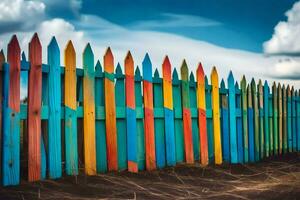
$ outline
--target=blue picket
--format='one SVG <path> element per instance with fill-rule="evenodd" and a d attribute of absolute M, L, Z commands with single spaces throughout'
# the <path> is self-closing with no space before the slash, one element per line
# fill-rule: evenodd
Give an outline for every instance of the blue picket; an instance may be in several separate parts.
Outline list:
<path fill-rule="evenodd" d="M 236 130 L 237 138 L 238 156 L 238 161 L 239 163 L 243 163 L 244 161 L 244 151 L 243 142 L 244 136 L 243 138 L 242 123 L 242 115 L 241 110 L 242 112 L 241 103 L 241 94 L 240 92 L 238 83 L 236 82 L 235 86 L 236 96 L 236 107 L 239 112 L 240 110 L 240 114 L 237 116 L 236 117 Z"/>
<path fill-rule="evenodd" d="M 270 141 L 269 124 L 269 87 L 267 81 L 265 81 L 264 86 L 263 100 L 264 106 L 263 105 L 264 111 L 264 129 L 265 149 L 265 153 L 266 157 L 269 157 L 270 146 Z"/>
<path fill-rule="evenodd" d="M 228 81 L 228 86 L 229 114 L 229 121 L 230 139 L 230 147 L 231 163 L 238 163 L 237 146 L 237 142 L 236 123 L 236 103 L 234 79 L 232 72 L 230 71 L 227 81 Z"/>

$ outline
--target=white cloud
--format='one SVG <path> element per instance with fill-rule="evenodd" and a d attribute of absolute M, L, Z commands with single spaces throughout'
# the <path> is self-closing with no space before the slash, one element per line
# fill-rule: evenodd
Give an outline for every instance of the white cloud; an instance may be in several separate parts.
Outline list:
<path fill-rule="evenodd" d="M 279 54 L 300 53 L 300 36 L 299 38 L 300 32 L 300 1 L 299 1 L 294 4 L 292 8 L 285 13 L 287 17 L 287 21 L 281 21 L 275 26 L 274 30 L 274 34 L 273 34 L 271 39 L 265 42 L 263 46 L 264 48 L 264 52 L 268 54 Z"/>
<path fill-rule="evenodd" d="M 0 27 L 4 30 L 0 31 L 0 32 L 4 32 L 6 27 L 9 31 L 19 30 L 22 30 L 31 28 L 38 22 L 42 20 L 43 20 L 44 16 L 45 4 L 41 2 L 34 1 L 14 0 L 1 0 L 0 5 L 0 23 L 3 25 L 0 25 Z"/>

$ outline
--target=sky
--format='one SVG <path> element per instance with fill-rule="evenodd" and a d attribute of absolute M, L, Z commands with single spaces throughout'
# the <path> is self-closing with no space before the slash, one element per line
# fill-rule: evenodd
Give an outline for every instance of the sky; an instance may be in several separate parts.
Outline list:
<path fill-rule="evenodd" d="M 290 0 L 185 0 L 89 0 L 68 0 L 64 1 L 58 0 L 29 1 L 21 0 L 0 0 L 0 48 L 6 52 L 6 47 L 12 35 L 16 34 L 20 42 L 21 48 L 28 54 L 28 44 L 34 32 L 38 33 L 43 46 L 43 62 L 47 62 L 47 48 L 52 36 L 56 36 L 61 52 L 61 65 L 63 65 L 63 52 L 68 40 L 72 40 L 77 53 L 77 66 L 82 67 L 82 53 L 87 43 L 90 42 L 95 56 L 95 62 L 99 59 L 103 64 L 103 56 L 107 47 L 111 47 L 116 61 L 123 65 L 125 56 L 128 50 L 132 52 L 136 65 L 141 65 L 144 56 L 148 51 L 154 68 L 158 68 L 160 72 L 163 59 L 168 54 L 173 68 L 179 69 L 184 57 L 186 59 L 190 70 L 195 72 L 198 63 L 202 62 L 206 73 L 209 77 L 212 66 L 216 66 L 221 78 L 226 79 L 231 69 L 235 77 L 239 81 L 244 73 L 248 81 L 252 78 L 280 82 L 294 85 L 300 89 L 300 1 Z"/>

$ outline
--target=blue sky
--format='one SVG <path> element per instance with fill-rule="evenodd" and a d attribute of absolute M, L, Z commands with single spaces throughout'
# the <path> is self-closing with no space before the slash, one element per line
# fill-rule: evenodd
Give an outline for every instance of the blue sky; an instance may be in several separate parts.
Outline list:
<path fill-rule="evenodd" d="M 176 0 L 103 0 L 99 1 L 95 0 L 0 0 L 0 49 L 6 50 L 7 44 L 13 34 L 17 34 L 22 50 L 27 54 L 29 42 L 34 32 L 38 32 L 43 48 L 43 62 L 47 63 L 47 46 L 54 35 L 55 35 L 61 50 L 61 65 L 63 65 L 63 51 L 68 40 L 72 40 L 77 53 L 77 66 L 82 68 L 82 53 L 87 43 L 90 42 L 95 56 L 95 64 L 98 59 L 102 62 L 104 53 L 107 47 L 111 47 L 114 54 L 116 65 L 119 61 L 122 67 L 127 50 L 131 50 L 136 65 L 141 65 L 144 56 L 148 51 L 154 67 L 161 71 L 161 64 L 165 55 L 169 56 L 173 68 L 179 69 L 183 59 L 186 59 L 190 70 L 195 72 L 198 62 L 202 62 L 205 71 L 209 76 L 212 66 L 217 66 L 220 78 L 227 78 L 231 69 L 238 81 L 244 73 L 248 81 L 252 77 L 274 81 L 278 81 L 300 87 L 300 1 L 288 0 L 189 0 L 182 1 Z"/>

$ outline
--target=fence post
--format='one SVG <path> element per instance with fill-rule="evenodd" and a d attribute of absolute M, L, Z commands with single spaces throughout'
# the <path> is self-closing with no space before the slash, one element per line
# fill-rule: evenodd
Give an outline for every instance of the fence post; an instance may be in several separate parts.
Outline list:
<path fill-rule="evenodd" d="M 106 130 L 107 150 L 108 171 L 118 170 L 118 157 L 117 140 L 116 117 L 115 102 L 114 79 L 114 60 L 113 55 L 110 48 L 108 48 L 104 56 L 104 73 L 105 107 L 105 114 Z"/>
<path fill-rule="evenodd" d="M 125 118 L 116 117 L 116 124 L 117 130 L 116 128 L 117 134 L 117 142 L 118 168 L 119 170 L 123 170 L 127 169 L 127 148 L 126 127 L 126 123 Z M 119 97 L 115 99 L 116 104 L 115 105 L 118 110 L 116 110 L 116 116 L 120 115 L 124 112 L 125 115 L 125 95 L 124 74 L 122 74 L 122 70 L 120 65 L 118 62 L 115 72 L 115 77 L 116 81 L 115 88 L 115 92 L 118 96 Z M 117 112 L 117 111 L 121 111 L 122 112 Z"/>
<path fill-rule="evenodd" d="M 84 125 L 83 123 L 84 129 L 84 150 L 85 170 L 86 175 L 96 175 L 96 159 L 95 126 L 95 107 L 94 84 L 94 76 L 95 78 L 94 69 L 94 56 L 90 44 L 88 43 L 84 50 L 83 55 L 83 67 L 84 71 L 83 84 L 83 107 L 84 119 L 83 117 Z"/>
<path fill-rule="evenodd" d="M 283 105 L 282 92 L 282 88 L 280 82 L 278 85 L 278 116 L 279 116 L 278 120 L 278 124 L 279 140 L 278 142 L 279 146 L 279 154 L 282 154 L 283 150 Z"/>
<path fill-rule="evenodd" d="M 181 97 L 181 93 L 180 82 L 178 78 L 178 74 L 176 68 L 174 68 L 173 71 L 172 78 L 173 100 L 174 114 L 175 134 L 175 143 L 176 151 L 175 149 L 176 157 L 176 162 L 179 163 L 184 161 L 184 145 L 183 132 L 182 113 L 182 108 Z"/>
<path fill-rule="evenodd" d="M 55 37 L 53 37 L 47 49 L 48 50 L 48 54 L 49 74 L 48 78 L 49 96 L 48 94 L 49 102 L 49 107 L 48 130 L 48 163 L 49 177 L 54 179 L 61 177 L 62 173 L 61 158 L 61 85 L 60 62 L 60 51 L 57 43 Z"/>
<path fill-rule="evenodd" d="M 237 149 L 238 161 L 239 163 L 243 163 L 244 162 L 244 158 L 243 138 L 242 121 L 242 115 L 241 98 L 241 94 L 238 83 L 237 81 L 235 84 L 235 89 L 236 97 L 235 95 L 236 103 L 236 125 L 237 143 Z"/>
<path fill-rule="evenodd" d="M 220 123 L 220 117 L 219 94 L 219 85 L 218 76 L 217 72 L 216 67 L 213 67 L 211 74 L 212 94 L 212 110 L 213 126 L 214 146 L 215 164 L 222 164 L 222 151 L 221 142 Z"/>
<path fill-rule="evenodd" d="M 3 72 L 5 60 L 5 56 L 3 50 L 4 49 L 1 49 L 0 54 L 0 144 L 3 144 L 3 139 L 2 141 L 3 133 L 2 124 L 3 116 L 2 118 L 3 110 L 2 106 L 3 102 L 3 78 L 4 72 Z M 0 181 L 2 178 L 2 148 L 0 148 Z"/>
<path fill-rule="evenodd" d="M 197 98 L 198 116 L 198 120 L 200 144 L 200 157 L 201 163 L 203 166 L 207 166 L 209 161 L 208 158 L 208 148 L 206 120 L 206 109 L 205 92 L 205 88 L 204 71 L 201 63 L 199 63 L 197 70 Z"/>
<path fill-rule="evenodd" d="M 253 101 L 251 89 L 251 85 L 248 84 L 247 87 L 247 101 L 248 99 L 247 110 L 248 128 L 249 142 L 249 161 L 251 162 L 255 162 L 255 137 L 254 128 L 255 130 L 254 123 L 254 116 Z"/>
<path fill-rule="evenodd" d="M 242 107 L 241 105 L 242 122 L 243 140 L 244 158 L 244 162 L 247 163 L 248 163 L 249 159 L 249 147 L 248 143 L 249 143 L 248 137 L 249 137 L 248 133 L 247 120 L 248 122 L 247 113 L 247 96 L 246 79 L 244 74 L 241 81 L 241 101 Z"/>
<path fill-rule="evenodd" d="M 124 61 L 125 73 L 125 80 L 126 112 L 126 121 L 127 143 L 127 147 L 128 171 L 133 172 L 138 172 L 138 152 L 137 133 L 136 112 L 135 95 L 135 91 L 134 70 L 134 62 L 131 54 L 129 50 Z"/>
<path fill-rule="evenodd" d="M 153 99 L 153 95 L 152 74 L 152 64 L 149 57 L 149 56 L 147 52 L 144 59 L 142 64 L 143 66 L 143 85 L 144 107 L 144 125 L 145 135 L 146 157 L 146 169 L 148 170 L 152 170 L 156 169 L 156 164 L 155 143 L 154 122 Z"/>
<path fill-rule="evenodd" d="M 195 162 L 194 161 L 193 147 L 192 134 L 192 124 L 191 120 L 190 101 L 189 89 L 188 72 L 188 68 L 185 60 L 184 60 L 181 66 L 181 75 L 182 83 L 181 81 L 182 93 L 182 107 L 183 113 L 182 111 L 183 121 L 183 130 L 184 138 L 185 154 L 186 162 L 190 164 Z"/>
<path fill-rule="evenodd" d="M 288 148 L 288 152 L 292 152 L 292 121 L 291 116 L 292 118 L 291 113 L 291 92 L 289 84 L 287 87 L 287 140 Z"/>
<path fill-rule="evenodd" d="M 268 90 L 269 94 L 268 95 L 269 100 L 268 103 L 269 108 L 268 109 L 269 113 L 268 111 L 269 123 L 269 137 L 270 145 L 269 152 L 270 156 L 273 156 L 274 154 L 274 127 L 273 122 L 274 124 L 273 117 L 273 95 L 270 95 L 270 87 Z"/>
<path fill-rule="evenodd" d="M 7 52 L 8 52 L 7 56 L 8 64 L 4 64 L 3 71 L 4 71 L 3 84 L 3 144 L 1 144 L 3 149 L 3 160 L 2 164 L 3 179 L 2 181 L 4 186 L 11 185 L 15 185 L 19 184 L 20 180 L 20 49 L 18 41 L 16 36 L 14 35 L 8 45 Z"/>
<path fill-rule="evenodd" d="M 255 149 L 255 161 L 259 161 L 260 159 L 260 151 L 259 134 L 259 118 L 258 101 L 257 97 L 256 84 L 254 78 L 251 81 L 251 87 L 252 97 L 252 101 L 254 112 L 254 131 Z"/>
<path fill-rule="evenodd" d="M 42 48 L 37 34 L 35 33 L 29 45 L 29 58 L 30 64 L 28 96 L 28 124 L 27 129 L 28 127 L 28 177 L 29 181 L 36 181 L 40 179 L 41 175 L 41 111 L 42 77 Z"/>
<path fill-rule="evenodd" d="M 292 85 L 291 93 L 292 109 L 292 151 L 295 152 L 296 152 L 297 146 L 297 142 L 296 127 L 297 123 L 296 125 L 296 104 L 295 91 L 293 86 Z"/>
<path fill-rule="evenodd" d="M 258 100 L 259 118 L 259 133 L 260 149 L 260 159 L 264 158 L 265 156 L 265 141 L 264 136 L 265 138 L 264 131 L 264 113 L 263 96 L 263 88 L 261 79 L 260 79 L 257 87 L 258 93 Z"/>
<path fill-rule="evenodd" d="M 64 99 L 65 111 L 65 138 L 66 172 L 67 175 L 78 175 L 78 158 L 77 135 L 77 116 L 76 112 L 77 108 L 76 97 L 76 55 L 74 47 L 71 41 L 69 41 L 65 49 L 64 56 L 65 66 L 64 89 L 65 94 L 64 95 L 65 101 Z"/>
<path fill-rule="evenodd" d="M 228 82 L 228 92 L 229 112 L 229 120 L 230 140 L 230 158 L 231 163 L 238 163 L 238 155 L 237 142 L 236 123 L 236 98 L 234 80 L 233 75 L 231 70 L 230 72 L 227 80 Z"/>
<path fill-rule="evenodd" d="M 221 110 L 221 121 L 222 145 L 222 150 L 223 160 L 226 162 L 230 163 L 230 144 L 229 125 L 229 119 L 228 100 L 227 91 L 225 85 L 224 79 L 222 79 L 221 82 L 220 86 Z"/>
<path fill-rule="evenodd" d="M 165 120 L 164 118 L 165 132 L 166 153 L 166 157 L 167 165 L 170 166 L 175 166 L 176 162 L 175 146 L 174 121 L 173 100 L 172 84 L 171 69 L 171 65 L 168 56 L 166 56 L 164 60 L 162 65 L 163 81 L 163 94 L 164 110 L 164 114 Z"/>
<path fill-rule="evenodd" d="M 269 121 L 269 87 L 267 81 L 265 81 L 263 88 L 263 95 L 264 119 L 264 136 L 265 146 L 264 144 L 265 149 L 265 153 L 266 157 L 269 157 L 270 145 L 270 138 Z"/>
<path fill-rule="evenodd" d="M 277 155 L 278 153 L 278 121 L 278 93 L 276 83 L 274 82 L 272 87 L 273 103 L 273 132 L 274 138 L 273 136 L 274 141 L 274 145 L 273 143 L 274 149 L 274 154 Z"/>
<path fill-rule="evenodd" d="M 300 149 L 300 89 L 298 92 L 297 90 L 295 95 L 297 99 L 296 105 L 297 111 L 297 120 L 296 118 L 297 126 L 297 150 L 299 153 Z"/>
<path fill-rule="evenodd" d="M 283 85 L 282 90 L 283 102 L 282 100 L 283 114 L 283 120 L 282 118 L 283 122 L 283 153 L 287 153 L 288 148 L 288 144 L 287 127 L 287 93 L 285 85 Z"/>

